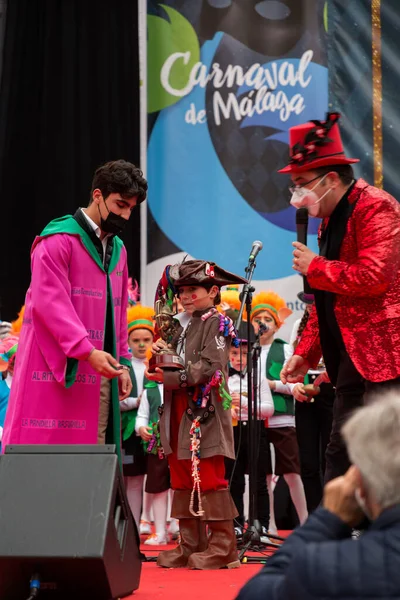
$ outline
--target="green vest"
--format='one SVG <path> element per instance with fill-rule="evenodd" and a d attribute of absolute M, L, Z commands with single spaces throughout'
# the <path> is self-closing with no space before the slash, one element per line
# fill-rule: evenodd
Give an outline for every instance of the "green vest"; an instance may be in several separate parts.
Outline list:
<path fill-rule="evenodd" d="M 268 354 L 266 364 L 266 375 L 269 380 L 279 380 L 281 371 L 285 361 L 284 347 L 285 343 L 282 339 L 274 339 Z M 272 395 L 274 404 L 274 415 L 294 415 L 294 399 L 292 395 L 282 394 L 272 391 Z"/>
<path fill-rule="evenodd" d="M 149 404 L 150 411 L 149 418 L 149 425 L 159 420 L 159 416 L 158 409 L 161 404 L 161 396 L 158 384 L 156 382 L 150 381 L 144 376 L 143 385 L 147 392 L 147 397 Z M 122 413 L 121 417 L 122 427 L 122 437 L 124 441 L 128 439 L 133 435 L 135 435 L 135 428 L 138 409 L 136 408 Z M 138 391 L 137 382 L 134 370 L 131 364 L 130 369 L 130 375 L 132 383 L 131 397 L 138 397 Z"/>

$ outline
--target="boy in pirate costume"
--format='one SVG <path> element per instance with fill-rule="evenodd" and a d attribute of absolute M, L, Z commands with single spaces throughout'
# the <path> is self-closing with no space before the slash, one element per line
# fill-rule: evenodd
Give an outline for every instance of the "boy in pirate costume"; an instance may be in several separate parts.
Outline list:
<path fill-rule="evenodd" d="M 274 338 L 275 334 L 291 313 L 284 300 L 272 291 L 258 293 L 253 297 L 251 319 L 256 335 L 258 334 L 261 322 L 267 328 L 260 337 L 261 350 L 260 363 L 261 377 L 266 378 L 272 393 L 274 404 L 274 415 L 268 419 L 268 437 L 275 450 L 275 474 L 283 476 L 289 488 L 291 497 L 301 523 L 305 521 L 308 516 L 304 489 L 300 474 L 299 450 L 296 436 L 293 391 L 296 386 L 292 384 L 283 384 L 280 380 L 280 373 L 286 361 L 290 359 L 293 352 L 292 347 L 279 338 Z M 269 464 L 267 480 L 270 497 L 270 530 L 272 534 L 277 532 L 275 521 L 272 482 L 272 468 Z"/>
<path fill-rule="evenodd" d="M 164 383 L 164 406 L 160 421 L 161 442 L 170 464 L 171 486 L 175 490 L 171 514 L 179 520 L 181 539 L 177 549 L 160 553 L 157 562 L 160 567 L 186 567 L 201 569 L 214 569 L 239 566 L 233 522 L 237 512 L 231 497 L 225 477 L 224 457 L 234 458 L 234 449 L 231 413 L 231 398 L 227 392 L 228 364 L 231 341 L 236 344 L 236 334 L 231 320 L 217 312 L 215 306 L 220 303 L 219 287 L 233 283 L 245 283 L 244 279 L 225 271 L 216 265 L 198 260 L 191 260 L 181 264 L 167 267 L 160 285 L 166 279 L 165 287 L 173 285 L 186 312 L 178 314 L 179 324 L 171 341 L 171 346 L 183 360 L 184 368 L 177 370 L 157 370 L 151 377 Z M 158 340 L 156 348 L 163 349 L 168 344 L 163 340 Z M 208 524 L 209 536 L 205 535 Z"/>

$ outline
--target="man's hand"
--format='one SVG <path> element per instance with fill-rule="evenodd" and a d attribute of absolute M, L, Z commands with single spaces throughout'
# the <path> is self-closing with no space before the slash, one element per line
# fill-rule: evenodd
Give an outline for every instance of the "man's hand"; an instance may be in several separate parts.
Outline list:
<path fill-rule="evenodd" d="M 275 380 L 271 380 L 267 379 L 269 387 L 271 391 L 276 391 L 276 384 Z"/>
<path fill-rule="evenodd" d="M 122 367 L 114 357 L 110 354 L 106 352 L 94 349 L 90 354 L 87 360 L 94 370 L 103 376 L 109 379 L 112 379 L 120 375 Z"/>
<path fill-rule="evenodd" d="M 158 383 L 163 383 L 164 379 L 164 375 L 163 370 L 158 367 L 156 367 L 154 372 L 149 372 L 147 369 L 145 372 L 145 376 L 148 380 L 157 382 Z"/>
<path fill-rule="evenodd" d="M 283 367 L 280 374 L 280 378 L 283 384 L 292 383 L 303 382 L 305 376 L 309 370 L 310 366 L 308 362 L 302 357 L 298 355 L 293 355 L 287 362 Z"/>
<path fill-rule="evenodd" d="M 324 493 L 323 504 L 324 508 L 334 514 L 351 527 L 355 527 L 364 519 L 364 514 L 358 504 L 355 497 L 355 491 L 360 485 L 358 470 L 352 465 L 344 476 L 338 477 L 327 483 L 324 489 Z"/>
<path fill-rule="evenodd" d="M 293 269 L 303 274 L 303 275 L 307 275 L 308 270 L 310 264 L 314 258 L 318 255 L 311 251 L 308 247 L 303 244 L 294 241 L 292 245 L 296 248 L 293 252 L 294 259 L 293 264 Z"/>
<path fill-rule="evenodd" d="M 151 427 L 147 426 L 141 426 L 139 429 L 139 434 L 143 441 L 149 441 L 152 437 L 152 431 Z"/>
<path fill-rule="evenodd" d="M 119 374 L 119 401 L 123 401 L 124 399 L 128 398 L 131 392 L 132 388 L 132 383 L 129 371 L 125 369 Z"/>

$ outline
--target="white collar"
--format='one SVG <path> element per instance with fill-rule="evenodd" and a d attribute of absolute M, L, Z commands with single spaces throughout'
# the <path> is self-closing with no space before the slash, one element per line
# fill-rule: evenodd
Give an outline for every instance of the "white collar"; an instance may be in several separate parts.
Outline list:
<path fill-rule="evenodd" d="M 183 328 L 185 328 L 191 319 L 191 315 L 190 315 L 185 311 L 184 311 L 180 313 L 177 313 L 174 317 L 180 324 Z"/>
<path fill-rule="evenodd" d="M 132 355 L 132 356 L 131 360 L 133 364 L 140 365 L 145 365 L 146 359 L 146 358 L 143 359 L 137 358 Z"/>
<path fill-rule="evenodd" d="M 91 228 L 92 228 L 98 238 L 100 239 L 101 234 L 101 230 L 99 226 L 89 217 L 83 208 L 79 209 L 81 210 Z"/>

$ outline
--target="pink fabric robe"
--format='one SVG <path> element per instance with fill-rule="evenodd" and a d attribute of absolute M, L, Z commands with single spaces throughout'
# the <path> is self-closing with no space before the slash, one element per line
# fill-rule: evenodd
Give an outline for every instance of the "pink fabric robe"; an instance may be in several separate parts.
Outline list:
<path fill-rule="evenodd" d="M 31 255 L 32 281 L 26 297 L 26 306 L 3 437 L 3 451 L 8 444 L 96 444 L 99 413 L 100 377 L 85 360 L 92 348 L 104 349 L 107 296 L 107 276 L 98 257 L 87 249 L 89 237 L 80 235 L 67 233 L 55 233 L 48 236 L 36 238 Z M 130 365 L 131 356 L 127 342 L 126 308 L 128 295 L 127 255 L 121 241 L 115 239 L 114 244 L 119 243 L 119 250 L 111 261 L 109 272 L 113 304 L 115 357 L 123 364 Z M 117 380 L 113 381 L 113 417 L 118 410 L 118 423 L 114 423 L 119 454 L 120 432 Z M 79 226 L 69 221 L 69 227 L 73 232 Z"/>

